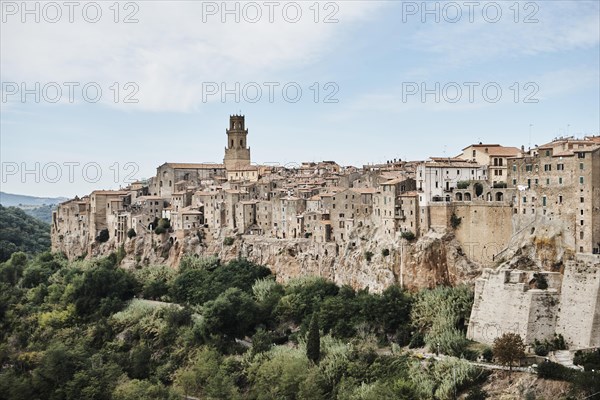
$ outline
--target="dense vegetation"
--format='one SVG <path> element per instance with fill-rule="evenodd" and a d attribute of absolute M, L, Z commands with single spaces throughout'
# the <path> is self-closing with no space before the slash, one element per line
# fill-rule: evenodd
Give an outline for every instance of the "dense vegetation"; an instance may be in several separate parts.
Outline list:
<path fill-rule="evenodd" d="M 52 205 L 40 205 L 42 206 L 22 208 L 25 213 L 45 223 L 50 224 L 52 219 L 52 213 L 56 206 Z"/>
<path fill-rule="evenodd" d="M 33 254 L 49 250 L 50 246 L 50 226 L 27 214 L 21 209 L 14 207 L 4 207 L 0 205 L 0 263 L 8 260 L 12 254 L 18 251 Z"/>
<path fill-rule="evenodd" d="M 117 255 L 91 261 L 69 262 L 59 254 L 43 253 L 32 259 L 21 253 L 14 253 L 8 261 L 0 265 L 0 399 L 174 399 L 186 395 L 207 399 L 374 399 L 451 398 L 455 390 L 464 391 L 484 375 L 465 360 L 450 358 L 439 361 L 424 361 L 399 351 L 401 346 L 437 335 L 458 334 L 464 340 L 462 321 L 473 296 L 467 288 L 442 288 L 411 295 L 397 287 L 390 287 L 381 294 L 373 294 L 312 277 L 295 280 L 284 286 L 276 283 L 268 269 L 241 259 L 222 265 L 218 259 L 183 258 L 178 272 L 161 265 L 129 271 L 119 268 Z M 457 353 L 463 347 L 444 342 L 443 351 Z"/>
<path fill-rule="evenodd" d="M 282 285 L 276 282 L 268 269 L 242 259 L 223 264 L 216 258 L 185 257 L 177 271 L 160 265 L 131 270 L 120 269 L 117 255 L 90 261 L 69 262 L 60 254 L 43 253 L 32 259 L 19 252 L 0 265 L 0 399 L 180 399 L 184 395 L 205 399 L 447 399 L 468 392 L 471 399 L 485 397 L 478 385 L 487 375 L 465 359 L 479 356 L 471 350 L 464 336 L 464 322 L 472 303 L 472 293 L 467 287 L 441 288 L 410 294 L 393 285 L 380 295 L 337 285 L 320 278 L 308 277 Z M 448 357 L 435 361 L 401 349 L 405 345 L 412 347 L 427 346 L 429 350 L 462 357 Z"/>

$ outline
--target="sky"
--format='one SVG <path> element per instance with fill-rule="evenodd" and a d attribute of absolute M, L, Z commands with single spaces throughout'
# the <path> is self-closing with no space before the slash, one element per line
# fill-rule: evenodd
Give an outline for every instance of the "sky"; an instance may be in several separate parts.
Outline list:
<path fill-rule="evenodd" d="M 38 196 L 81 196 L 95 189 L 116 189 L 132 181 L 152 176 L 163 162 L 222 162 L 229 116 L 244 113 L 253 163 L 292 166 L 304 161 L 334 160 L 343 165 L 360 166 L 394 159 L 419 160 L 434 156 L 454 156 L 471 143 L 484 142 L 520 147 L 546 143 L 559 136 L 600 134 L 600 1 L 590 1 L 263 1 L 122 1 L 26 2 L 1 0 L 0 5 L 0 125 L 1 191 Z"/>

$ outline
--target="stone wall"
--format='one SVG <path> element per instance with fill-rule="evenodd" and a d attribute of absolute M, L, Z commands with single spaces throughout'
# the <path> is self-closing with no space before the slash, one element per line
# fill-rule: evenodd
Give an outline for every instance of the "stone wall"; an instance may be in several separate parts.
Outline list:
<path fill-rule="evenodd" d="M 524 271 L 501 268 L 494 270 L 487 269 L 475 283 L 475 299 L 471 314 L 467 335 L 469 339 L 489 344 L 493 343 L 494 339 L 508 332 L 518 333 L 528 345 L 535 340 L 551 339 L 556 334 L 562 334 L 570 349 L 584 348 L 600 346 L 600 256 L 588 254 L 578 254 L 576 260 L 567 261 L 562 279 L 559 272 L 542 272 L 547 278 L 549 287 L 545 290 L 534 289 L 534 271 Z"/>
<path fill-rule="evenodd" d="M 473 202 L 472 204 L 460 203 L 454 205 L 454 212 L 457 217 L 461 218 L 461 222 L 455 231 L 455 235 L 457 239 L 462 245 L 470 259 L 484 264 L 491 265 L 496 261 L 496 255 L 508 246 L 513 232 L 512 221 L 512 206 L 503 204 L 496 204 L 487 202 L 479 204 Z"/>
<path fill-rule="evenodd" d="M 600 258 L 592 255 L 579 255 L 578 261 L 568 261 L 565 269 L 561 297 L 561 307 L 557 325 L 557 333 L 562 334 L 570 345 L 577 347 L 587 347 L 600 346 Z"/>
<path fill-rule="evenodd" d="M 558 273 L 544 273 L 548 278 L 549 287 L 545 290 L 536 289 L 532 288 L 533 272 L 502 269 L 494 270 L 486 269 L 481 278 L 477 279 L 475 289 L 475 299 L 466 336 L 470 339 L 487 344 L 493 344 L 494 339 L 508 332 L 519 334 L 527 344 L 532 343 L 535 339 L 542 340 L 552 338 L 555 330 L 556 322 L 556 309 L 559 299 L 559 293 L 557 289 L 559 285 Z"/>

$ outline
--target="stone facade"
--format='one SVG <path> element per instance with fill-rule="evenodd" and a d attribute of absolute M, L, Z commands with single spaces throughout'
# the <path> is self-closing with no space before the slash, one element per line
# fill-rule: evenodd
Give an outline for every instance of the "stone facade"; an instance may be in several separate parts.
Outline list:
<path fill-rule="evenodd" d="M 467 338 L 483 343 L 492 344 L 495 339 L 505 333 L 510 332 L 519 334 L 528 345 L 537 340 L 553 339 L 554 334 L 561 334 L 571 349 L 600 346 L 600 255 L 578 255 L 575 260 L 570 260 L 566 263 L 564 276 L 557 272 L 539 272 L 546 277 L 548 289 L 537 289 L 535 272 L 500 268 L 496 270 L 485 270 L 481 278 L 477 279 L 475 286 L 475 300 L 472 310 L 467 333 Z"/>

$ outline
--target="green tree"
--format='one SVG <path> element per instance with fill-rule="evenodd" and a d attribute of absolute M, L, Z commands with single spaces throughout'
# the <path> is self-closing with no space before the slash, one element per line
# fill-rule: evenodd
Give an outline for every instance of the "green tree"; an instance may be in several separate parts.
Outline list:
<path fill-rule="evenodd" d="M 98 316 L 107 316 L 111 313 L 119 310 L 123 305 L 125 300 L 131 299 L 136 291 L 138 284 L 134 277 L 124 270 L 115 266 L 116 257 L 108 257 L 97 262 L 93 267 L 85 271 L 82 278 L 75 283 L 75 288 L 73 292 L 75 307 L 77 314 L 83 317 Z"/>
<path fill-rule="evenodd" d="M 103 243 L 108 241 L 109 239 L 109 233 L 108 229 L 104 229 L 100 231 L 98 235 L 95 239 L 98 242 Z"/>
<path fill-rule="evenodd" d="M 525 346 L 520 335 L 508 332 L 494 340 L 493 349 L 493 353 L 495 358 L 500 364 L 509 366 L 509 375 L 512 371 L 513 364 L 525 356 Z"/>
<path fill-rule="evenodd" d="M 21 209 L 14 207 L 4 207 L 0 204 L 0 263 L 10 259 L 11 255 L 16 252 L 23 252 L 32 255 L 49 250 L 51 245 L 50 236 L 50 225 L 28 215 Z"/>
<path fill-rule="evenodd" d="M 208 302 L 204 305 L 202 314 L 203 316 L 202 328 L 205 335 L 224 335 L 230 338 L 243 338 L 254 328 L 258 307 L 250 295 L 236 288 L 230 288 L 213 300 Z"/>
<path fill-rule="evenodd" d="M 320 359 L 320 338 L 319 327 L 318 314 L 315 312 L 312 317 L 307 335 L 306 344 L 306 354 L 308 359 L 317 364 Z"/>
<path fill-rule="evenodd" d="M 153 384 L 152 382 L 145 380 L 131 379 L 133 380 L 125 379 L 121 379 L 113 391 L 112 396 L 112 400 L 155 400 L 178 399 L 178 397 L 168 389 L 161 384 Z"/>
<path fill-rule="evenodd" d="M 136 236 L 137 236 L 136 231 L 132 228 L 130 228 L 127 233 L 128 238 L 130 239 Z"/>

